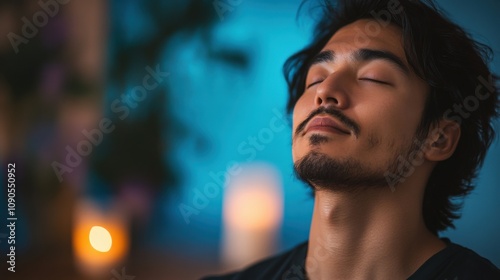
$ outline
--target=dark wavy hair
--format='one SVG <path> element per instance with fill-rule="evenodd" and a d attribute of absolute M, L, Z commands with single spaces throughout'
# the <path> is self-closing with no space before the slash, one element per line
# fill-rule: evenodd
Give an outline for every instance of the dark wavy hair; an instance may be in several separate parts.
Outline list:
<path fill-rule="evenodd" d="M 372 19 L 382 25 L 389 23 L 400 28 L 406 57 L 413 71 L 429 85 L 430 90 L 416 136 L 422 139 L 426 137 L 431 126 L 444 118 L 451 119 L 460 125 L 461 135 L 454 154 L 446 160 L 439 162 L 430 175 L 425 190 L 423 205 L 423 216 L 427 228 L 435 234 L 449 227 L 454 227 L 453 220 L 459 218 L 462 204 L 455 198 L 463 198 L 474 189 L 474 181 L 483 162 L 487 151 L 495 136 L 491 121 L 498 116 L 499 109 L 497 78 L 486 65 L 491 61 L 493 51 L 489 47 L 476 41 L 463 29 L 451 21 L 433 1 L 389 0 L 340 0 L 333 3 L 323 0 L 320 18 L 315 27 L 312 42 L 303 49 L 291 56 L 285 63 L 283 69 L 288 86 L 289 96 L 287 111 L 291 113 L 297 101 L 305 90 L 305 81 L 311 60 L 326 44 L 333 34 L 343 27 L 360 19 Z M 458 107 L 462 107 L 462 112 L 457 112 Z"/>

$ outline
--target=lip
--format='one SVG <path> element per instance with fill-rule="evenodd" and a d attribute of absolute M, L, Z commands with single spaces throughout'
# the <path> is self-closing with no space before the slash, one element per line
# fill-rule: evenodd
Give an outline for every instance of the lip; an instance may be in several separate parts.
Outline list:
<path fill-rule="evenodd" d="M 350 135 L 351 133 L 349 130 L 343 127 L 337 122 L 333 119 L 328 117 L 315 117 L 309 122 L 304 131 L 304 135 L 305 134 L 311 131 L 323 131 L 340 134 L 346 135 Z"/>

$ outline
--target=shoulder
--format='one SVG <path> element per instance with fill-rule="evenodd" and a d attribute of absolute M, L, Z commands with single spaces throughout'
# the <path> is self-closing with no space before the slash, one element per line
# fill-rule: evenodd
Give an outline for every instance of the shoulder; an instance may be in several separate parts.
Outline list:
<path fill-rule="evenodd" d="M 463 275 L 464 278 L 458 278 L 461 279 L 500 279 L 500 270 L 491 262 L 470 249 L 457 244 L 451 244 L 451 246 L 455 248 L 456 252 L 454 267 L 459 275 Z"/>
<path fill-rule="evenodd" d="M 268 258 L 249 266 L 243 270 L 220 276 L 211 276 L 201 279 L 204 280 L 224 280 L 267 279 L 287 279 L 287 276 L 293 274 L 299 277 L 303 272 L 303 267 L 307 250 L 307 241 L 296 246 L 290 250 L 278 255 Z M 293 278 L 297 280 L 302 278 Z"/>
<path fill-rule="evenodd" d="M 458 279 L 462 280 L 467 279 L 481 280 L 482 279 L 500 279 L 500 270 L 491 262 L 470 249 L 457 244 L 449 242 L 446 248 L 432 257 L 424 263 L 410 279 L 412 280 L 425 279 L 446 279 L 451 280 Z"/>

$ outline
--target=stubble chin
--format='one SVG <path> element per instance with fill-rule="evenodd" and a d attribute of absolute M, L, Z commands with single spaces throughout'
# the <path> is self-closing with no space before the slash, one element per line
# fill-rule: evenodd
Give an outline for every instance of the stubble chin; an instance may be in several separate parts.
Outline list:
<path fill-rule="evenodd" d="M 387 186 L 387 182 L 382 170 L 373 170 L 369 166 L 365 166 L 362 162 L 352 159 L 336 159 L 324 153 L 315 150 L 311 150 L 299 159 L 295 160 L 294 165 L 294 169 L 296 177 L 310 186 L 314 191 L 323 190 L 346 192 L 352 192 L 368 188 L 378 188 Z"/>

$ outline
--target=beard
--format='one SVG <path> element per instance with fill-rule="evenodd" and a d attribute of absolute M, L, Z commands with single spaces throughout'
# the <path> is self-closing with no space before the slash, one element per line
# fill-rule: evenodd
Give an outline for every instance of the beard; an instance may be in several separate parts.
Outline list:
<path fill-rule="evenodd" d="M 327 190 L 337 192 L 355 192 L 367 189 L 391 187 L 388 181 L 386 174 L 399 174 L 406 172 L 401 170 L 402 166 L 401 159 L 407 159 L 412 152 L 419 151 L 422 147 L 418 146 L 419 141 L 413 141 L 395 150 L 389 161 L 376 168 L 369 166 L 361 161 L 353 158 L 343 158 L 337 159 L 320 152 L 315 148 L 294 163 L 294 171 L 297 178 L 310 186 L 314 191 L 321 190 Z M 316 147 L 329 141 L 328 137 L 316 134 L 312 134 L 309 140 L 311 146 Z M 402 167 L 407 168 L 407 166 Z"/>

